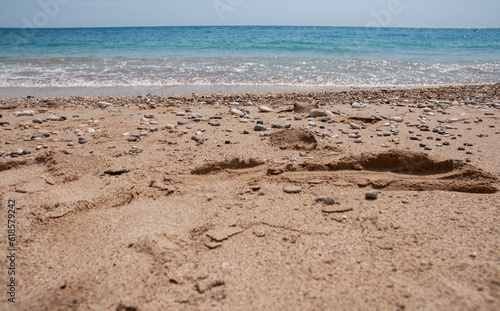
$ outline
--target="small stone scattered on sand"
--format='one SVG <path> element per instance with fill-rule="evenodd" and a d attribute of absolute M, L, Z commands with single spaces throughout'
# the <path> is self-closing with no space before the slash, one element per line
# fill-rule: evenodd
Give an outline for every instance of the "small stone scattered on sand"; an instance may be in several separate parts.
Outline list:
<path fill-rule="evenodd" d="M 290 186 L 286 187 L 282 190 L 286 193 L 300 193 L 302 190 L 302 188 L 298 186 Z"/>
<path fill-rule="evenodd" d="M 378 191 L 374 190 L 370 191 L 369 191 L 365 193 L 365 195 L 367 199 L 371 199 L 374 200 L 378 198 Z"/>

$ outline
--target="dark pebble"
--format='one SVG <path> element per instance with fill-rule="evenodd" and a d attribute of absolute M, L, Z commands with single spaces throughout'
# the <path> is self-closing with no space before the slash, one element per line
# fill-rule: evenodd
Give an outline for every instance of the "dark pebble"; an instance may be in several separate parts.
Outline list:
<path fill-rule="evenodd" d="M 473 144 L 469 143 L 464 143 L 464 146 L 471 147 L 473 147 Z"/>
<path fill-rule="evenodd" d="M 266 131 L 267 129 L 266 127 L 261 124 L 257 124 L 256 126 L 255 124 L 254 130 L 257 131 Z"/>
<path fill-rule="evenodd" d="M 50 134 L 48 133 L 43 133 L 42 136 L 43 137 L 45 138 L 50 137 Z"/>
<path fill-rule="evenodd" d="M 329 117 L 324 117 L 320 120 L 323 122 L 327 122 L 331 120 L 331 118 Z"/>
<path fill-rule="evenodd" d="M 31 152 L 29 149 L 24 149 L 23 152 L 23 154 L 27 155 L 32 153 Z"/>
<path fill-rule="evenodd" d="M 210 117 L 210 119 L 222 119 L 222 116 L 212 116 L 214 117 Z"/>
<path fill-rule="evenodd" d="M 81 144 L 85 144 L 87 141 L 83 138 L 79 138 L 78 143 Z"/>
<path fill-rule="evenodd" d="M 129 136 L 131 137 L 127 138 L 127 141 L 133 142 L 138 141 L 138 137 L 134 136 Z"/>
<path fill-rule="evenodd" d="M 188 124 L 184 121 L 179 120 L 178 122 L 177 120 L 177 124 L 179 125 L 183 125 Z"/>
<path fill-rule="evenodd" d="M 249 134 L 251 133 L 247 130 L 245 130 L 244 129 L 243 134 Z"/>
<path fill-rule="evenodd" d="M 6 125 L 10 125 L 10 123 L 5 121 L 1 121 L 3 122 L 0 122 L 0 126 Z"/>
<path fill-rule="evenodd" d="M 426 147 L 426 144 L 421 143 L 420 146 L 421 147 L 423 148 Z"/>
<path fill-rule="evenodd" d="M 225 144 L 231 144 L 231 141 L 227 140 L 226 142 L 225 140 Z"/>
<path fill-rule="evenodd" d="M 472 162 L 470 158 L 466 158 L 466 162 L 468 163 Z"/>
<path fill-rule="evenodd" d="M 207 123 L 212 126 L 217 126 L 215 127 L 222 125 L 220 123 L 212 122 Z"/>
<path fill-rule="evenodd" d="M 414 140 L 418 141 L 421 139 L 419 137 L 415 136 L 410 136 L 410 140 Z"/>
<path fill-rule="evenodd" d="M 433 128 L 432 132 L 437 133 L 440 131 L 436 128 Z"/>

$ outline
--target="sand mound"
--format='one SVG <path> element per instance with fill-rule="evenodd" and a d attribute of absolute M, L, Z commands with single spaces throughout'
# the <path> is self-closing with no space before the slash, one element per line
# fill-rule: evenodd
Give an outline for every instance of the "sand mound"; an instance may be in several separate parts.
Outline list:
<path fill-rule="evenodd" d="M 267 175 L 279 175 L 285 173 L 299 174 L 304 171 L 311 172 L 327 171 L 334 174 L 331 178 L 341 177 L 361 187 L 370 186 L 377 189 L 421 191 L 431 191 L 436 190 L 472 193 L 495 193 L 499 190 L 496 188 L 497 178 L 493 175 L 471 165 L 466 165 L 450 160 L 440 160 L 429 157 L 426 153 L 395 150 L 382 153 L 366 153 L 359 155 L 347 157 L 331 163 L 315 163 L 289 164 L 282 167 L 273 167 L 268 169 Z M 359 182 L 360 178 L 365 181 Z"/>
<path fill-rule="evenodd" d="M 265 162 L 251 158 L 247 160 L 242 159 L 238 158 L 235 158 L 231 160 L 222 161 L 218 162 L 210 162 L 202 165 L 192 170 L 190 174 L 197 175 L 204 175 L 223 170 L 230 169 L 242 169 L 253 168 L 263 164 Z"/>
<path fill-rule="evenodd" d="M 442 161 L 430 158 L 427 154 L 418 152 L 395 150 L 391 150 L 384 153 L 366 153 L 341 159 L 340 161 L 328 164 L 329 170 L 362 170 L 388 172 L 412 175 L 427 175 L 448 173 L 459 167 L 459 164 L 452 160 L 446 160 Z"/>
<path fill-rule="evenodd" d="M 0 172 L 14 168 L 16 168 L 26 164 L 28 160 L 24 159 L 5 159 L 7 160 L 2 160 L 0 163 Z"/>
<path fill-rule="evenodd" d="M 78 155 L 61 152 L 48 152 L 36 158 L 38 163 L 44 163 L 47 167 L 47 172 L 45 179 L 48 183 L 53 185 L 58 184 L 75 181 L 82 177 L 83 175 L 92 174 L 98 175 L 100 170 L 106 165 L 105 161 L 100 157 L 94 156 L 88 156 Z"/>
<path fill-rule="evenodd" d="M 311 111 L 309 110 L 315 109 L 317 108 L 317 104 L 305 102 L 296 102 L 294 103 L 293 112 L 298 113 L 308 113 Z"/>
<path fill-rule="evenodd" d="M 317 141 L 315 135 L 311 131 L 303 129 L 295 128 L 293 129 L 287 129 L 276 132 L 270 135 L 270 140 L 271 144 L 275 146 L 280 146 L 285 145 L 290 148 L 301 150 L 313 150 L 317 148 Z"/>

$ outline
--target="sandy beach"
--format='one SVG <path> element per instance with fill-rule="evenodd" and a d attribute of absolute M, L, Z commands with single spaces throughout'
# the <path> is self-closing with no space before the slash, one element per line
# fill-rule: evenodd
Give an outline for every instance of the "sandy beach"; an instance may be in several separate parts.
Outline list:
<path fill-rule="evenodd" d="M 333 91 L 174 95 L 4 98 L 0 99 L 0 209 L 3 226 L 7 226 L 8 206 L 15 202 L 16 304 L 1 299 L 1 310 L 498 310 L 500 303 L 500 159 L 500 84 L 401 88 L 365 88 Z M 0 243 L 2 268 L 10 265 L 6 229 Z"/>

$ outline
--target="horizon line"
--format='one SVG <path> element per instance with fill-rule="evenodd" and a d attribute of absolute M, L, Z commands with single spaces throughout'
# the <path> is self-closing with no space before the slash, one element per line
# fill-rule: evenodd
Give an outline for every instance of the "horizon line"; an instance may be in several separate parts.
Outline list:
<path fill-rule="evenodd" d="M 4 27 L 0 26 L 0 29 L 85 29 L 108 28 L 162 28 L 185 27 L 217 27 L 221 28 L 228 27 L 305 27 L 310 28 L 314 27 L 323 28 L 357 28 L 380 29 L 441 29 L 445 30 L 446 29 L 450 30 L 454 29 L 471 30 L 493 30 L 500 29 L 500 27 L 428 27 L 400 26 L 388 27 L 380 26 L 376 27 L 362 26 L 336 26 L 314 25 L 170 25 L 154 26 L 151 25 L 147 26 L 79 26 L 45 27 Z"/>

